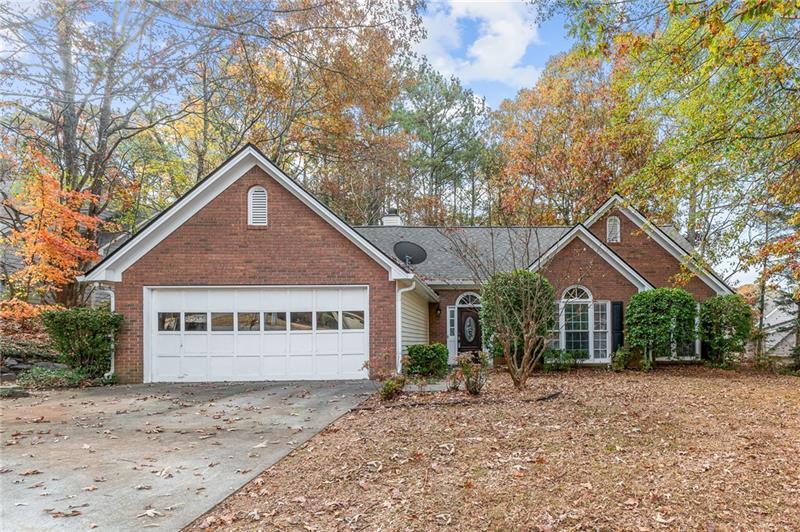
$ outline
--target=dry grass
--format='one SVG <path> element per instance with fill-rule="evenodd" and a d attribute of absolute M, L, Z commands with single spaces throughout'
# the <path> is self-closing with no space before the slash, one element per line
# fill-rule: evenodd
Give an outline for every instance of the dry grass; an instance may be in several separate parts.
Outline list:
<path fill-rule="evenodd" d="M 515 392 L 505 374 L 493 374 L 482 396 L 476 399 L 461 393 L 417 394 L 386 405 L 371 399 L 360 409 L 345 416 L 194 523 L 189 529 L 272 529 L 327 530 L 336 529 L 427 530 L 438 526 L 465 529 L 591 528 L 596 529 L 800 529 L 800 381 L 797 377 L 728 372 L 697 367 L 660 369 L 649 375 L 629 371 L 622 374 L 585 370 L 568 374 L 536 376 L 525 393 Z M 564 393 L 550 402 L 532 402 L 536 397 L 558 390 Z"/>

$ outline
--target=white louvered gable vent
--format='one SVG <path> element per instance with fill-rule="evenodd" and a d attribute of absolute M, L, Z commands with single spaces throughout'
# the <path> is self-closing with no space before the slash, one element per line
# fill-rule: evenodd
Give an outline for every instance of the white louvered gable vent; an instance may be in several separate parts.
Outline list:
<path fill-rule="evenodd" d="M 248 225 L 261 226 L 267 226 L 267 193 L 264 187 L 257 186 L 250 189 L 248 195 Z"/>
<path fill-rule="evenodd" d="M 607 242 L 612 243 L 619 243 L 621 239 L 621 234 L 620 222 L 619 218 L 615 216 L 612 216 L 607 219 Z"/>

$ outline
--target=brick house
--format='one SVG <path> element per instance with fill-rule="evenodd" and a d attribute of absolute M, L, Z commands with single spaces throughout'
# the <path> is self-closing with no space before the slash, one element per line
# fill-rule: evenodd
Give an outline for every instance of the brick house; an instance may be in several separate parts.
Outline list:
<path fill-rule="evenodd" d="M 622 315 L 626 302 L 635 292 L 672 284 L 676 274 L 689 279 L 685 286 L 699 302 L 712 295 L 732 292 L 714 273 L 692 261 L 690 246 L 672 228 L 653 226 L 618 196 L 611 197 L 590 219 L 573 227 L 480 227 L 446 228 L 404 226 L 395 212 L 385 217 L 381 226 L 353 227 L 343 221 L 250 145 L 243 148 L 85 274 L 81 280 L 113 287 L 115 310 L 125 316 L 113 364 L 121 382 L 331 379 L 365 378 L 398 369 L 403 351 L 412 343 L 445 342 L 453 360 L 459 351 L 480 349 L 480 283 L 467 255 L 498 270 L 525 266 L 543 272 L 556 287 L 561 318 L 553 342 L 562 347 L 590 352 L 589 362 L 605 363 L 624 338 Z"/>

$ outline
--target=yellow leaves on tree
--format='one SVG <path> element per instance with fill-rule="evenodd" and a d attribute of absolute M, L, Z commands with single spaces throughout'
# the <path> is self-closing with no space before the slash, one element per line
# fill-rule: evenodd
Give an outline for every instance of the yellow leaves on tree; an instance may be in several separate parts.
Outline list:
<path fill-rule="evenodd" d="M 100 222 L 99 218 L 86 215 L 81 211 L 88 204 L 96 201 L 96 197 L 88 192 L 63 190 L 60 185 L 57 167 L 41 153 L 28 148 L 21 156 L 22 189 L 13 197 L 14 207 L 25 217 L 19 229 L 12 231 L 9 240 L 23 261 L 23 266 L 10 277 L 13 295 L 28 300 L 34 293 L 43 298 L 56 294 L 65 286 L 73 282 L 84 264 L 98 259 L 95 240 L 86 235 L 97 229 Z"/>

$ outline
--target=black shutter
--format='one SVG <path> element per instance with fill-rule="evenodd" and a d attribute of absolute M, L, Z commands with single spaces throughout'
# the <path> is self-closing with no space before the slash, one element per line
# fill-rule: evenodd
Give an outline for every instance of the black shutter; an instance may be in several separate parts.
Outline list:
<path fill-rule="evenodd" d="M 612 353 L 616 352 L 624 343 L 624 331 L 623 308 L 623 302 L 619 301 L 611 301 L 612 349 Z"/>

